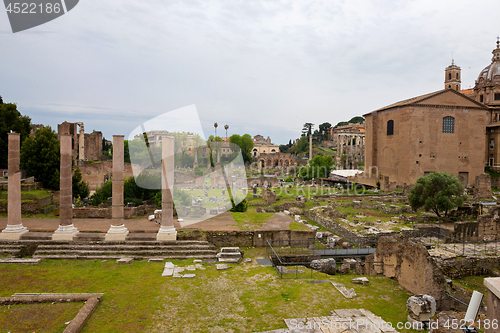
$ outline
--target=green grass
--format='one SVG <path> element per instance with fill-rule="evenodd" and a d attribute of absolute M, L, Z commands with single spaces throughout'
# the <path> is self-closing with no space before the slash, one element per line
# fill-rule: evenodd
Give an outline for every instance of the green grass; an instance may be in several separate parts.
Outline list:
<path fill-rule="evenodd" d="M 34 200 L 46 197 L 52 194 L 45 190 L 34 190 L 32 191 L 21 191 L 21 196 L 22 200 Z M 7 199 L 8 195 L 8 191 L 0 191 L 0 199 Z"/>
<path fill-rule="evenodd" d="M 484 285 L 484 278 L 491 277 L 489 276 L 468 276 L 470 277 L 466 277 L 459 279 L 461 280 L 453 280 L 453 284 L 457 284 L 466 289 L 471 293 L 475 290 L 476 290 L 482 293 L 486 296 L 487 294 L 488 290 Z M 486 297 L 485 298 L 485 303 L 486 301 Z"/>
<path fill-rule="evenodd" d="M 294 220 L 289 226 L 290 230 L 295 230 L 310 231 L 311 229 L 303 224 Z"/>
<path fill-rule="evenodd" d="M 255 207 L 250 206 L 246 212 L 231 212 L 232 216 L 237 223 L 238 227 L 242 230 L 253 230 L 257 229 L 263 225 L 274 213 L 257 213 Z"/>
<path fill-rule="evenodd" d="M 6 306 L 0 307 L 0 323 L 0 327 L 5 327 L 4 331 L 15 332 L 62 332 L 67 326 L 65 323 L 72 320 L 84 304 L 83 302 L 73 302 L 69 303 L 57 303 L 25 304 Z M 46 327 L 51 329 L 40 329 L 40 327 Z"/>
<path fill-rule="evenodd" d="M 330 283 L 310 284 L 308 279 L 288 280 L 280 279 L 272 267 L 260 267 L 254 263 L 235 265 L 228 271 L 216 271 L 214 264 L 202 264 L 207 270 L 195 270 L 196 277 L 192 279 L 179 279 L 171 277 L 160 277 L 164 264 L 139 261 L 126 265 L 118 265 L 114 260 L 74 261 L 55 261 L 47 260 L 35 266 L 4 264 L 0 272 L 0 296 L 9 296 L 17 292 L 104 292 L 103 300 L 81 332 L 256 332 L 286 327 L 282 319 L 327 316 L 333 309 L 363 308 L 371 311 L 391 323 L 406 322 L 406 301 L 410 294 L 392 280 L 381 276 L 370 276 L 370 286 L 356 285 L 350 282 L 354 275 L 319 276 L 319 278 L 342 283 L 349 288 L 354 288 L 359 297 L 345 299 Z M 77 304 L 72 309 L 51 305 L 58 312 L 55 325 L 50 322 L 51 312 L 37 319 L 37 323 L 49 325 L 44 327 L 37 326 L 38 332 L 62 331 L 61 327 L 68 315 L 72 316 L 76 310 Z M 20 321 L 0 320 L 0 331 L 21 331 L 12 325 L 24 325 Z M 249 248 L 245 250 L 245 257 L 265 256 L 265 248 Z M 14 310 L 2 308 L 8 318 L 12 318 Z M 172 262 L 183 266 L 191 264 L 192 260 Z"/>

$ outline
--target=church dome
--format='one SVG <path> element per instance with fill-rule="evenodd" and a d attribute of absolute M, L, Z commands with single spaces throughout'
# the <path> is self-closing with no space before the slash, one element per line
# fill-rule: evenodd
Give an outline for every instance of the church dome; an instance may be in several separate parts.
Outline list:
<path fill-rule="evenodd" d="M 477 79 L 477 84 L 484 84 L 495 80 L 500 80 L 500 41 L 497 41 L 497 48 L 493 50 L 492 63 L 483 69 L 480 73 Z"/>

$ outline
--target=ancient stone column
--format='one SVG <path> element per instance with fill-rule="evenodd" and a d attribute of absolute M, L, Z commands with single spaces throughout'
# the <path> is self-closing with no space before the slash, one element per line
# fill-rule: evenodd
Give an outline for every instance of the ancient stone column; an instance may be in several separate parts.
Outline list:
<path fill-rule="evenodd" d="M 72 137 L 68 134 L 61 134 L 60 137 L 60 223 L 59 227 L 52 236 L 52 240 L 73 240 L 73 237 L 78 234 L 78 230 L 72 223 L 73 208 L 72 207 Z"/>
<path fill-rule="evenodd" d="M 197 159 L 198 145 L 196 141 L 194 143 L 194 159 L 193 168 L 196 168 L 198 165 L 198 157 Z"/>
<path fill-rule="evenodd" d="M 162 140 L 162 209 L 161 226 L 157 235 L 157 241 L 175 241 L 177 234 L 173 222 L 173 198 L 174 176 L 174 138 L 170 136 L 164 136 Z"/>
<path fill-rule="evenodd" d="M 85 159 L 85 151 L 84 147 L 85 143 L 84 131 L 84 127 L 83 123 L 79 123 L 80 130 L 79 131 L 79 158 L 80 164 L 83 164 L 83 162 Z"/>
<path fill-rule="evenodd" d="M 130 233 L 124 224 L 124 151 L 124 135 L 113 135 L 113 160 L 112 183 L 112 224 L 105 237 L 105 241 L 125 241 L 127 236 Z"/>
<path fill-rule="evenodd" d="M 339 136 L 339 150 L 341 156 L 343 153 L 343 137 L 340 133 Z"/>
<path fill-rule="evenodd" d="M 310 134 L 309 137 L 309 160 L 313 159 L 312 158 L 312 134 Z"/>
<path fill-rule="evenodd" d="M 0 233 L 0 239 L 11 240 L 19 240 L 23 234 L 28 232 L 27 228 L 22 226 L 21 215 L 21 175 L 19 171 L 20 159 L 20 133 L 8 133 L 8 220 L 6 228 Z"/>

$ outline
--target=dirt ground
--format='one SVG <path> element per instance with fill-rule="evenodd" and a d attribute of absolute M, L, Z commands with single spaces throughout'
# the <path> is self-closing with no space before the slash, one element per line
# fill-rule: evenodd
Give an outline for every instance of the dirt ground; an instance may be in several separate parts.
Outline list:
<path fill-rule="evenodd" d="M 232 216 L 228 211 L 210 219 L 195 223 L 174 221 L 174 225 L 177 230 L 188 229 L 199 229 L 207 231 L 239 231 L 241 230 Z M 86 219 L 74 218 L 72 221 L 75 227 L 82 232 L 107 232 L 111 225 L 113 219 Z M 52 232 L 58 229 L 60 219 L 30 218 L 23 218 L 22 223 L 29 231 L 36 232 Z M 141 232 L 154 233 L 158 232 L 160 225 L 146 219 L 125 219 L 124 223 L 130 232 Z M 282 213 L 276 213 L 259 229 L 264 230 L 288 230 L 292 219 L 288 216 Z M 3 230 L 7 225 L 7 218 L 0 218 L 0 230 Z"/>

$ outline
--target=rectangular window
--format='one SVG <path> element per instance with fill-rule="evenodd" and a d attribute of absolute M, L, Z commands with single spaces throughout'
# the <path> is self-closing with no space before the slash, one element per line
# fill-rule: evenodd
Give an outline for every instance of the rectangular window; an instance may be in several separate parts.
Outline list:
<path fill-rule="evenodd" d="M 494 100 L 500 100 L 500 93 L 495 93 L 494 96 Z"/>
<path fill-rule="evenodd" d="M 494 139 L 490 139 L 490 149 L 494 149 Z"/>
<path fill-rule="evenodd" d="M 484 100 L 483 95 L 480 95 L 480 102 L 483 102 Z"/>
<path fill-rule="evenodd" d="M 454 133 L 454 118 L 449 116 L 443 118 L 443 133 Z"/>

